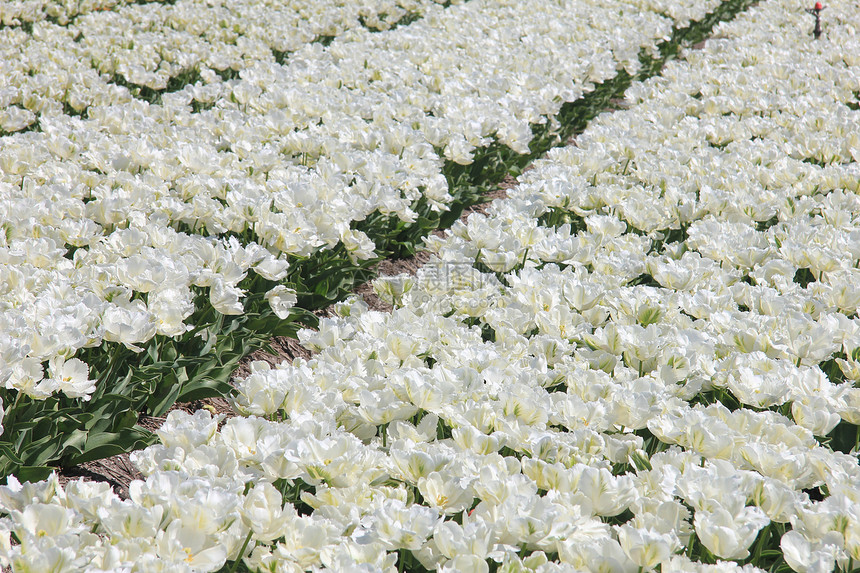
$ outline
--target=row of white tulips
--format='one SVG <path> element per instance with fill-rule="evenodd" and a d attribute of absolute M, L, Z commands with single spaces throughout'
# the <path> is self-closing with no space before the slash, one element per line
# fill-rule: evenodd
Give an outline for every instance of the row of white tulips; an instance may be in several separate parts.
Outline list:
<path fill-rule="evenodd" d="M 133 87 L 164 91 L 171 80 L 187 78 L 185 83 L 220 83 L 219 73 L 236 73 L 261 61 L 273 61 L 316 39 L 336 36 L 352 28 L 367 26 L 375 30 L 385 29 L 408 15 L 419 15 L 426 9 L 436 5 L 436 0 L 369 0 L 346 2 L 326 1 L 307 3 L 283 1 L 214 3 L 203 0 L 183 0 L 171 3 L 153 1 L 142 3 L 123 1 L 67 2 L 29 0 L 24 2 L 5 2 L 0 8 L 0 21 L 8 26 L 0 31 L 5 68 L 0 93 L 0 131 L 13 132 L 36 125 L 41 116 L 55 116 L 67 111 L 84 114 L 89 106 L 127 103 L 131 98 L 129 91 L 114 84 L 117 79 Z M 211 86 L 200 93 L 211 93 L 218 88 Z"/>
<path fill-rule="evenodd" d="M 687 62 L 669 65 L 662 77 L 631 88 L 632 110 L 602 117 L 570 148 L 556 150 L 525 175 L 509 200 L 496 203 L 487 217 L 477 215 L 430 243 L 440 262 L 416 282 L 403 277 L 378 284 L 380 292 L 409 312 L 424 313 L 428 307 L 454 317 L 478 317 L 493 328 L 506 357 L 521 351 L 551 368 L 547 375 L 531 366 L 525 387 L 567 385 L 563 399 L 552 393 L 518 411 L 556 411 L 560 421 L 548 423 L 575 435 L 580 423 L 616 438 L 619 428 L 644 429 L 697 461 L 680 473 L 697 481 L 692 487 L 647 471 L 635 473 L 649 484 L 629 506 L 642 539 L 654 534 L 650 563 L 643 563 L 641 549 L 630 551 L 628 533 L 619 528 L 614 537 L 637 566 L 653 566 L 692 532 L 718 558 L 744 559 L 759 530 L 770 522 L 792 525 L 780 542 L 785 561 L 798 572 L 851 568 L 860 555 L 860 515 L 856 510 L 860 474 L 855 449 L 848 455 L 820 446 L 813 436 L 824 437 L 839 424 L 860 425 L 860 321 L 856 318 L 860 299 L 860 202 L 858 198 L 858 36 L 852 24 L 857 7 L 833 6 L 826 36 L 816 43 L 807 35 L 811 22 L 798 2 L 768 3 L 721 31 L 731 39 L 710 42 L 702 52 L 687 53 Z M 438 269 L 455 269 L 459 261 L 476 261 L 500 273 L 522 266 L 501 288 L 492 275 L 468 274 L 454 296 L 439 296 Z M 349 353 L 325 332 L 308 336 L 307 341 L 344 364 Z M 369 336 L 389 331 L 396 320 L 368 327 L 364 318 L 332 326 Z M 742 407 L 732 412 L 721 404 L 702 406 L 702 394 L 726 391 Z M 687 520 L 664 514 L 654 499 L 685 503 Z M 552 228 L 540 225 L 557 208 L 570 213 L 571 222 Z M 846 382 L 833 384 L 820 367 L 833 357 Z M 551 492 L 562 481 L 553 473 L 535 483 Z M 812 502 L 805 491 L 818 487 L 830 494 L 823 502 Z M 627 285 L 642 274 L 652 277 L 659 287 Z M 444 363 L 435 347 L 419 344 L 417 350 Z M 453 413 L 430 409 L 455 426 L 461 422 Z M 481 353 L 455 352 L 460 364 Z M 515 446 L 508 446 L 535 456 L 527 441 Z M 490 394 L 506 414 L 504 396 Z M 410 386 L 400 399 L 415 404 Z M 272 387 L 255 382 L 251 394 Z"/>
<path fill-rule="evenodd" d="M 133 0 L 7 0 L 0 8 L 0 23 L 4 26 L 23 26 L 48 19 L 52 19 L 63 25 L 67 24 L 71 19 L 94 11 L 109 10 L 129 3 Z"/>
<path fill-rule="evenodd" d="M 391 571 L 405 558 L 442 571 L 487 571 L 492 560 L 504 571 L 690 571 L 729 571 L 736 563 L 701 564 L 700 557 L 743 560 L 771 527 L 788 529 L 779 542 L 785 561 L 799 573 L 847 568 L 860 557 L 860 469 L 855 456 L 834 451 L 816 441 L 840 423 L 860 424 L 857 298 L 855 294 L 859 211 L 850 130 L 824 130 L 831 121 L 858 122 L 845 76 L 857 78 L 856 6 L 832 5 L 825 35 L 816 42 L 806 35 L 811 23 L 797 0 L 768 0 L 720 30 L 721 38 L 667 68 L 664 78 L 631 88 L 632 109 L 603 117 L 571 146 L 538 163 L 509 197 L 429 245 L 437 257 L 416 276 L 379 280 L 376 290 L 398 307 L 391 313 L 372 312 L 357 298 L 338 306 L 338 316 L 301 335 L 316 356 L 272 369 L 259 362 L 239 385 L 236 407 L 244 416 L 220 422 L 205 411 L 171 414 L 159 433 L 162 443 L 134 456 L 147 480 L 132 483 L 130 500 L 120 500 L 103 484 L 45 482 L 1 487 L 5 549 L 15 570 L 216 570 L 239 555 L 249 534 L 247 566 L 264 571 Z M 820 364 L 842 351 L 837 363 L 847 382 L 831 383 Z M 553 207 L 565 209 L 571 222 L 548 226 Z M 629 285 L 646 273 L 661 286 Z M 816 502 L 807 495 L 817 488 L 826 499 Z M 482 273 L 472 263 L 508 274 Z"/>
<path fill-rule="evenodd" d="M 173 336 L 186 331 L 194 286 L 208 288 L 212 305 L 223 314 L 242 313 L 242 294 L 237 285 L 250 269 L 273 281 L 285 277 L 288 255 L 304 256 L 342 242 L 355 260 L 374 257 L 374 242 L 350 225 L 377 211 L 415 220 L 410 205 L 422 195 L 441 210 L 451 201 L 436 144 L 457 161 L 468 162 L 474 147 L 488 145 L 494 136 L 518 151 L 527 151 L 531 122 L 543 121 L 599 81 L 615 75 L 617 66 L 637 67 L 637 51 L 669 33 L 673 21 L 625 2 L 477 1 L 445 9 L 425 3 L 425 19 L 389 32 L 349 31 L 327 48 L 315 43 L 297 51 L 285 66 L 262 61 L 242 71 L 244 80 L 216 84 L 214 109 L 194 114 L 188 104 L 208 88 L 199 83 L 163 97 L 160 106 L 136 100 L 123 88 L 105 83 L 95 69 L 69 76 L 67 63 L 81 61 L 81 47 L 73 40 L 86 25 L 85 38 L 122 21 L 122 14 L 173 12 L 163 20 L 191 22 L 184 4 L 126 6 L 114 14 L 94 13 L 63 29 L 49 22 L 36 23 L 31 35 L 7 27 L 1 33 L 17 37 L 24 63 L 4 56 L 4 62 L 26 68 L 2 78 L 31 78 L 25 70 L 34 69 L 43 92 L 29 84 L 23 91 L 46 105 L 52 101 L 78 108 L 73 90 L 87 91 L 88 119 L 41 111 L 40 130 L 3 137 L 0 149 L 0 262 L 2 321 L 0 378 L 7 387 L 37 399 L 58 391 L 83 398 L 94 388 L 75 352 L 108 340 L 136 347 L 157 334 Z M 278 287 L 267 295 L 277 315 L 286 317 L 296 297 L 286 288 Z M 149 48 L 143 36 L 125 55 L 168 50 L 172 35 L 163 32 Z M 681 21 L 701 15 L 714 2 L 695 0 L 674 9 Z M 33 112 L 7 104 L 19 96 L 14 88 L 1 113 Z M 218 236 L 228 231 L 247 238 L 243 244 Z"/>

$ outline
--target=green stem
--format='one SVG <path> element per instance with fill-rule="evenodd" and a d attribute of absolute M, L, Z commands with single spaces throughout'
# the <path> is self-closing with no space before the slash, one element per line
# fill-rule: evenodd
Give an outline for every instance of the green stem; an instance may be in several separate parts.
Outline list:
<path fill-rule="evenodd" d="M 251 539 L 253 534 L 253 530 L 249 530 L 249 532 L 238 554 L 236 559 L 233 563 L 228 573 L 235 573 L 249 543 Z"/>
<path fill-rule="evenodd" d="M 755 549 L 753 558 L 751 561 L 752 564 L 757 566 L 760 561 L 761 555 L 763 550 L 766 543 L 770 537 L 770 533 L 772 522 L 770 522 L 762 531 Z"/>
<path fill-rule="evenodd" d="M 286 479 L 282 479 L 282 482 L 279 484 L 280 486 L 279 490 L 282 496 L 282 501 L 288 501 L 287 496 L 287 492 L 288 488 L 290 485 Z"/>
<path fill-rule="evenodd" d="M 855 445 L 853 449 L 854 453 L 858 451 L 858 446 L 860 446 L 860 425 L 857 425 L 856 428 L 855 441 Z"/>
<path fill-rule="evenodd" d="M 17 417 L 16 414 L 18 412 L 18 408 L 20 400 L 23 394 L 22 390 L 17 390 L 16 396 L 14 402 L 6 415 L 5 424 L 6 428 L 11 428 L 13 427 Z"/>
<path fill-rule="evenodd" d="M 691 560 L 693 560 L 695 546 L 697 540 L 697 536 L 695 532 L 692 532 L 690 536 L 689 543 L 687 547 L 686 556 Z"/>
<path fill-rule="evenodd" d="M 115 373 L 121 360 L 120 359 L 124 349 L 119 343 L 113 350 L 107 367 L 103 374 L 98 378 L 97 382 L 96 397 L 100 397 L 108 387 L 113 387 L 110 383 L 115 376 Z"/>

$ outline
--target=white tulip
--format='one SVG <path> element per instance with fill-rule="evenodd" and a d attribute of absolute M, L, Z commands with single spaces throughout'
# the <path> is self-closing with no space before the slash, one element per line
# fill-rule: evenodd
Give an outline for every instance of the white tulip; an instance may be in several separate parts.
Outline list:
<path fill-rule="evenodd" d="M 726 559 L 745 559 L 749 554 L 748 549 L 757 536 L 759 530 L 770 522 L 761 509 L 749 506 L 743 508 L 738 513 L 734 515 L 722 507 L 717 506 L 713 511 L 700 510 L 695 513 L 694 524 L 697 536 L 703 545 L 716 556 Z"/>

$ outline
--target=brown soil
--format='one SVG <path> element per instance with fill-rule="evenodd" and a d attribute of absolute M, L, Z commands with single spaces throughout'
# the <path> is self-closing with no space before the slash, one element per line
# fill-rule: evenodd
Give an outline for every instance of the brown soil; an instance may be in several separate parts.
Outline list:
<path fill-rule="evenodd" d="M 65 468 L 58 470 L 58 477 L 60 484 L 64 485 L 70 481 L 81 478 L 90 481 L 101 481 L 110 484 L 115 493 L 124 499 L 128 499 L 128 487 L 132 480 L 145 478 L 130 460 L 130 454 L 120 454 L 114 456 L 82 464 L 72 468 Z M 182 410 L 191 413 L 204 408 L 215 414 L 224 414 L 228 418 L 238 415 L 224 398 L 211 398 L 191 402 L 175 404 L 169 411 L 176 410 Z M 141 414 L 138 421 L 139 425 L 151 431 L 159 430 L 167 417 L 153 417 Z"/>
<path fill-rule="evenodd" d="M 247 377 L 250 373 L 250 363 L 254 361 L 264 361 L 268 363 L 273 367 L 285 360 L 292 361 L 297 358 L 309 359 L 312 353 L 306 349 L 295 339 L 280 336 L 274 337 L 269 341 L 269 345 L 275 352 L 274 354 L 264 349 L 257 350 L 253 352 L 241 361 L 233 374 L 233 379 Z"/>
<path fill-rule="evenodd" d="M 109 483 L 117 494 L 124 499 L 128 499 L 128 487 L 132 480 L 145 478 L 130 461 L 129 453 L 82 464 L 76 467 L 58 470 L 60 483 L 64 484 L 78 478 Z M 262 349 L 254 352 L 241 361 L 233 375 L 233 379 L 246 377 L 250 372 L 250 363 L 256 360 L 262 360 L 274 366 L 286 360 L 291 361 L 297 358 L 309 359 L 312 354 L 295 339 L 283 337 L 274 337 L 269 342 L 269 347 L 274 353 Z M 392 276 L 404 273 L 415 274 L 431 258 L 427 252 L 420 252 L 411 258 L 383 260 L 373 268 L 377 276 Z M 210 410 L 213 414 L 225 414 L 227 418 L 239 415 L 226 400 L 221 397 L 173 405 L 170 411 L 178 409 L 191 413 L 203 408 Z M 468 208 L 462 214 L 461 221 L 473 213 L 485 213 L 492 200 L 507 197 L 507 190 L 518 184 L 513 177 L 508 176 L 498 185 L 498 189 L 488 194 L 488 201 Z M 388 312 L 393 308 L 378 298 L 373 292 L 371 282 L 359 286 L 354 292 L 362 297 L 371 309 Z M 159 429 L 166 418 L 141 415 L 138 424 L 152 431 Z M 322 316 L 332 316 L 332 307 L 318 313 Z M 445 230 L 436 230 L 433 234 L 442 235 Z"/>

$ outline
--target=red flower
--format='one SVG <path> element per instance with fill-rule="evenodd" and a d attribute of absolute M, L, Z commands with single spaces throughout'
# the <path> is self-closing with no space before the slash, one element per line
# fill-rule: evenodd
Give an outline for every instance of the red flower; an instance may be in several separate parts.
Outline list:
<path fill-rule="evenodd" d="M 823 8 L 822 4 L 820 2 L 816 2 L 814 9 L 817 11 L 821 11 Z"/>

